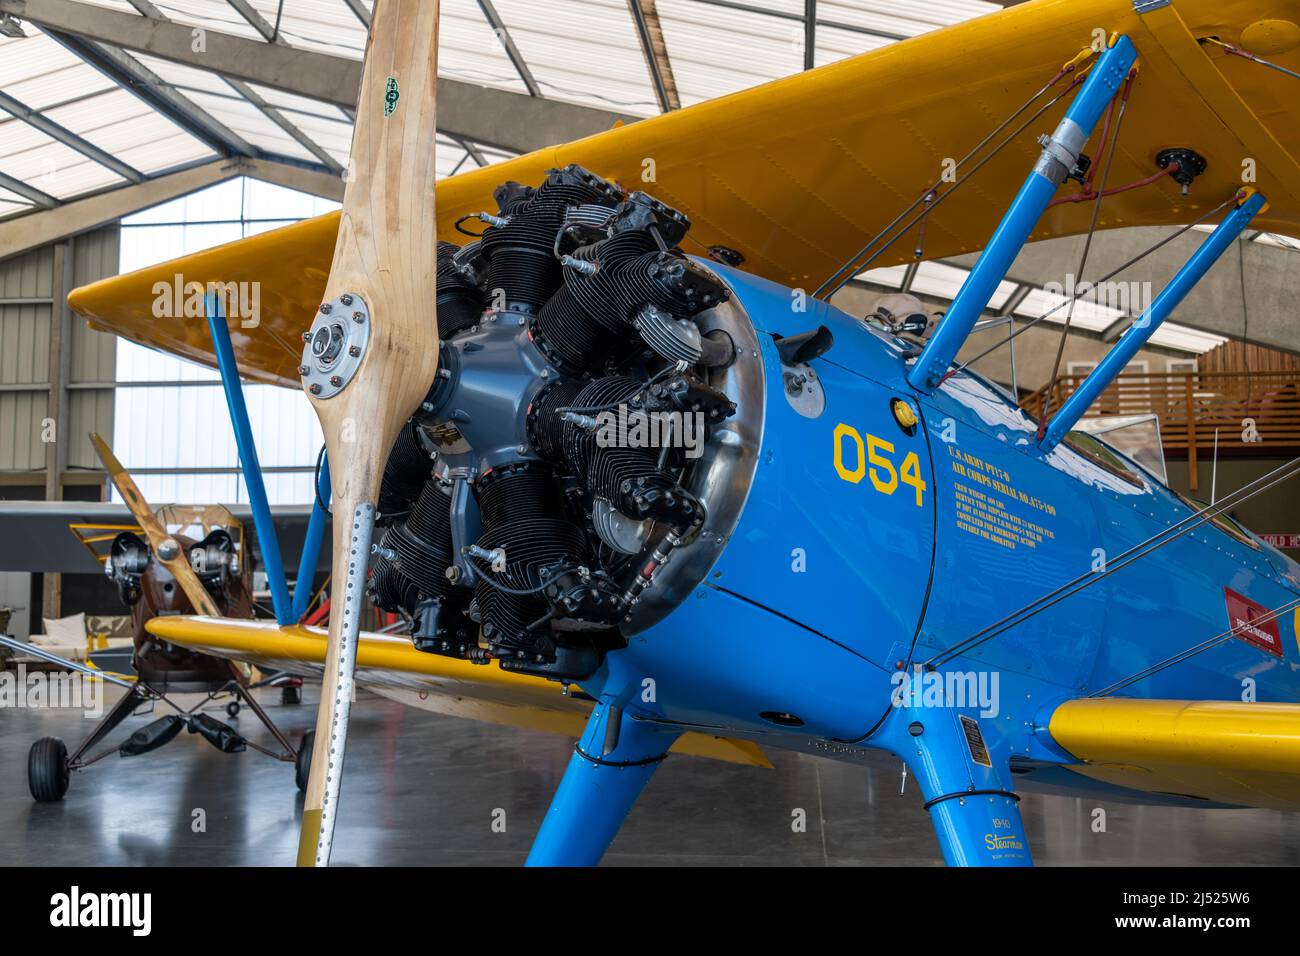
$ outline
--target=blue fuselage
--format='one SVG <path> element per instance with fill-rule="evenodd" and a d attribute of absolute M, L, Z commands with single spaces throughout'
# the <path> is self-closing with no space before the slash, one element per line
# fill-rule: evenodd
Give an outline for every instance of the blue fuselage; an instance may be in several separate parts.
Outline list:
<path fill-rule="evenodd" d="M 925 396 L 909 387 L 902 343 L 815 299 L 804 300 L 782 286 L 717 266 L 756 329 L 767 383 L 762 437 L 754 479 L 734 534 L 705 579 L 665 620 L 631 638 L 628 649 L 614 653 L 586 688 L 595 695 L 622 695 L 629 713 L 677 725 L 710 728 L 769 740 L 866 744 L 889 712 L 898 675 L 1120 553 L 1194 513 L 1189 504 L 1116 451 L 1062 444 L 1045 455 L 1036 441 L 1036 424 L 1000 390 L 965 372 Z M 1273 610 L 1300 595 L 1300 567 L 1228 522 L 1207 523 L 940 668 L 996 689 L 996 716 L 985 725 L 1013 755 L 1048 761 L 1069 759 L 1034 732 L 1062 701 L 1088 695 L 1230 628 L 1227 589 L 1256 607 Z M 1259 701 L 1300 701 L 1300 658 L 1294 613 L 1278 620 L 1276 645 L 1236 638 L 1124 689 L 1125 697 L 1240 700 L 1249 681 Z M 820 326 L 831 329 L 835 345 L 812 363 L 826 399 L 817 417 L 804 417 L 786 399 L 775 341 Z M 913 429 L 901 426 L 890 402 L 902 398 L 920 420 Z"/>

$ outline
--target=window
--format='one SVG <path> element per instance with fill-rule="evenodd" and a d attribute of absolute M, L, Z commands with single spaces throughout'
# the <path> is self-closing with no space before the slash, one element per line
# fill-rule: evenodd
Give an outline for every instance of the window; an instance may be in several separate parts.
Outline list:
<path fill-rule="evenodd" d="M 1146 484 L 1138 473 L 1131 468 L 1125 460 L 1120 457 L 1101 441 L 1084 431 L 1071 430 L 1063 442 L 1073 450 L 1105 470 L 1139 488 L 1145 488 Z"/>
<path fill-rule="evenodd" d="M 118 339 L 113 444 L 147 499 L 156 507 L 171 503 L 247 503 L 248 491 L 239 462 L 220 378 L 215 370 Z M 127 272 L 335 209 L 338 204 L 264 182 L 238 178 L 126 217 L 121 224 L 120 271 Z M 302 392 L 266 385 L 245 385 L 244 393 L 270 504 L 308 504 L 313 500 L 314 464 L 322 439 L 316 416 Z"/>

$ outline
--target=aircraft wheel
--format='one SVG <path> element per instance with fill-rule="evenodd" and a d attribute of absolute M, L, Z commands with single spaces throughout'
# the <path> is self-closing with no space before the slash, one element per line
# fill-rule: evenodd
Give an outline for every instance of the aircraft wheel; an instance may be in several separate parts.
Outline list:
<path fill-rule="evenodd" d="M 281 688 L 281 705 L 296 705 L 301 703 L 301 692 L 300 687 L 293 685 L 286 685 Z"/>
<path fill-rule="evenodd" d="M 295 780 L 298 790 L 303 792 L 307 790 L 315 733 L 313 729 L 303 734 L 299 746 L 295 766 Z"/>
<path fill-rule="evenodd" d="M 70 775 L 67 760 L 67 751 L 64 742 L 56 737 L 45 737 L 36 741 L 29 750 L 28 767 L 29 789 L 33 798 L 39 802 L 56 802 L 62 799 L 68 790 Z"/>
<path fill-rule="evenodd" d="M 232 701 L 226 705 L 226 713 L 232 718 L 238 717 L 241 707 L 239 701 Z"/>

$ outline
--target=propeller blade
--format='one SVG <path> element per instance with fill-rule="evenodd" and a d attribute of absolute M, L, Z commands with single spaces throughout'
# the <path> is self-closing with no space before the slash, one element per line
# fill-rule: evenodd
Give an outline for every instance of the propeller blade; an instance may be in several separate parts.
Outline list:
<path fill-rule="evenodd" d="M 197 613 L 206 616 L 221 617 L 221 612 L 191 566 L 187 556 L 176 539 L 169 534 L 127 471 L 101 436 L 92 432 L 90 438 L 112 481 L 147 538 L 154 555 L 175 578 Z"/>
<path fill-rule="evenodd" d="M 336 818 L 369 554 L 382 469 L 398 432 L 426 394 L 437 370 L 438 339 L 435 315 L 435 128 L 438 4 L 435 0 L 379 0 L 372 20 L 354 128 L 351 161 L 334 256 L 324 298 L 304 348 L 303 382 L 320 421 L 327 445 L 334 496 L 333 587 L 329 642 L 298 853 L 298 865 L 327 865 Z"/>

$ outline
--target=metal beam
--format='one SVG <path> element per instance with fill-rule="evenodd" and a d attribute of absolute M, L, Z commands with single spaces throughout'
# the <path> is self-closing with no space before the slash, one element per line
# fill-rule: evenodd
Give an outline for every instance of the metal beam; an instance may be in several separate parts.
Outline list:
<path fill-rule="evenodd" d="M 149 0 L 127 0 L 130 4 L 142 14 L 148 17 L 161 20 L 166 19 L 158 8 Z"/>
<path fill-rule="evenodd" d="M 223 159 L 130 186 L 122 187 L 35 213 L 25 214 L 0 221 L 0 260 L 94 228 L 134 212 L 242 174 L 242 162 Z M 0 186 L 5 184 L 0 173 Z"/>
<path fill-rule="evenodd" d="M 343 0 L 357 18 L 368 30 L 371 20 L 371 14 L 359 0 Z"/>
<path fill-rule="evenodd" d="M 92 41 L 74 33 L 67 33 L 47 27 L 46 34 L 74 54 L 218 153 L 224 155 L 254 155 L 253 147 L 205 111 L 168 86 L 163 80 L 142 64 L 124 52 Z M 126 14 L 121 14 L 144 23 L 164 22 Z"/>
<path fill-rule="evenodd" d="M 65 497 L 61 477 L 68 468 L 68 447 L 70 443 L 68 383 L 71 371 L 71 313 L 65 300 L 74 283 L 74 248 L 72 240 L 54 245 L 50 315 L 48 362 L 49 376 L 46 417 L 53 425 L 53 441 L 47 443 L 45 459 L 45 501 L 60 501 Z M 51 618 L 61 617 L 62 574 L 45 574 L 42 584 L 44 617 Z"/>
<path fill-rule="evenodd" d="M 226 77 L 224 81 L 244 99 L 260 111 L 269 119 L 318 159 L 328 169 L 337 174 L 343 173 L 343 167 L 336 159 L 289 120 L 276 108 L 268 102 L 249 86 L 241 81 Z"/>
<path fill-rule="evenodd" d="M 905 268 L 903 279 L 899 291 L 903 293 L 910 293 L 913 284 L 919 270 L 920 264 L 920 260 L 914 260 L 908 264 Z"/>
<path fill-rule="evenodd" d="M 74 35 L 347 108 L 355 107 L 361 72 L 361 62 L 318 52 L 210 31 L 205 32 L 206 53 L 193 52 L 191 27 L 70 0 L 0 0 L 0 13 L 9 13 L 66 36 Z M 477 142 L 521 153 L 574 140 L 611 128 L 618 122 L 635 123 L 635 116 L 472 84 L 440 77 L 438 103 L 440 126 Z"/>
<path fill-rule="evenodd" d="M 361 62 L 304 49 L 297 49 L 205 29 L 203 53 L 194 51 L 193 26 L 69 0 L 0 0 L 0 12 L 11 14 L 36 25 L 202 69 L 217 71 L 227 75 L 347 107 L 355 105 L 361 72 Z"/>
<path fill-rule="evenodd" d="M 23 214 L 0 221 L 0 260 L 26 252 L 43 245 L 90 230 L 138 211 L 238 176 L 245 176 L 341 202 L 345 185 L 341 176 L 263 159 L 249 159 L 240 157 L 206 163 L 146 180 L 141 184 L 116 188 L 39 212 Z"/>
<path fill-rule="evenodd" d="M 5 93 L 0 92 L 0 108 L 45 134 L 111 170 L 123 178 L 136 183 L 143 181 L 144 177 L 140 172 L 39 112 L 32 109 Z"/>
<path fill-rule="evenodd" d="M 668 55 L 655 0 L 627 0 L 637 30 L 645 62 L 661 108 L 665 112 L 680 108 L 680 100 L 671 63 Z"/>
<path fill-rule="evenodd" d="M 999 316 L 1005 318 L 1012 317 L 1017 309 L 1036 287 L 1028 284 L 1019 284 L 1008 297 L 999 311 Z"/>
<path fill-rule="evenodd" d="M 478 146 L 474 143 L 462 137 L 453 134 L 449 134 L 456 143 L 461 146 L 480 168 L 489 165 L 489 161 Z"/>
<path fill-rule="evenodd" d="M 345 183 L 342 174 L 334 175 L 317 170 L 273 160 L 260 159 L 240 160 L 240 174 L 256 179 L 338 202 L 342 201 Z"/>
<path fill-rule="evenodd" d="M 640 117 L 518 93 L 440 78 L 438 82 L 438 125 L 444 132 L 452 132 L 471 141 L 515 153 L 524 153 L 572 141 L 610 129 L 620 122 L 629 126 Z"/>
<path fill-rule="evenodd" d="M 256 108 L 324 164 L 327 169 L 337 173 L 342 171 L 341 165 L 278 110 L 243 82 L 229 78 L 224 78 L 226 83 L 244 100 Z M 271 43 L 283 42 L 278 38 L 278 26 L 273 28 L 244 0 L 229 0 L 231 5 Z M 150 0 L 128 0 L 134 7 L 151 20 L 170 21 Z"/>
<path fill-rule="evenodd" d="M 530 96 L 540 97 L 542 94 L 536 81 L 491 0 L 478 0 L 478 4 L 495 35 L 503 47 Z"/>
<path fill-rule="evenodd" d="M 804 0 L 804 70 L 812 70 L 816 64 L 816 31 L 817 21 L 816 16 L 817 0 Z"/>
<path fill-rule="evenodd" d="M 34 205 L 44 209 L 51 209 L 59 205 L 58 199 L 7 174 L 0 172 L 0 188 L 4 189 L 19 195 Z"/>
<path fill-rule="evenodd" d="M 761 7 L 736 0 L 692 0 L 694 2 L 716 7 L 800 22 L 804 22 L 805 14 Z M 814 18 L 814 25 L 891 40 L 899 40 L 910 39 L 907 35 L 871 29 L 848 23 L 824 19 Z"/>
<path fill-rule="evenodd" d="M 244 19 L 260 33 L 267 42 L 282 43 L 278 35 L 278 29 L 270 24 L 245 0 L 228 0 L 229 5 L 235 9 Z"/>

